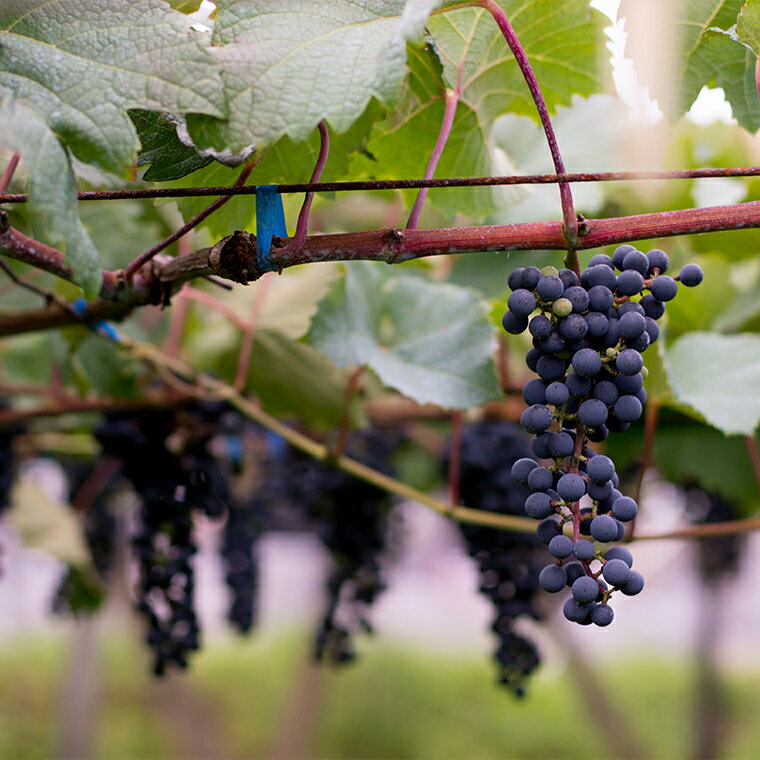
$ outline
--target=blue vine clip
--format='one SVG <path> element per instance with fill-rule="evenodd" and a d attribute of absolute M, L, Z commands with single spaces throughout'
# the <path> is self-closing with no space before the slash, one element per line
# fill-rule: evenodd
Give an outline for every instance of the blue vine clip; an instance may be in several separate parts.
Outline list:
<path fill-rule="evenodd" d="M 91 323 L 90 328 L 94 331 L 116 343 L 120 343 L 121 340 L 117 331 L 112 324 L 104 320 L 100 320 Z M 86 317 L 87 300 L 83 298 L 79 298 L 72 305 L 75 312 L 82 317 Z"/>
<path fill-rule="evenodd" d="M 287 231 L 281 194 L 277 192 L 277 185 L 261 185 L 256 187 L 256 235 L 258 266 L 261 272 L 271 271 L 275 269 L 269 258 L 273 236 L 287 237 Z"/>

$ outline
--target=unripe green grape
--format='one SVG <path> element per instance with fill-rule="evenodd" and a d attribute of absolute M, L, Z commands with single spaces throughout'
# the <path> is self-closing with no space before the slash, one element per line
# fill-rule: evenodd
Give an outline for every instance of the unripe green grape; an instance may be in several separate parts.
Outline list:
<path fill-rule="evenodd" d="M 572 313 L 573 309 L 573 306 L 570 300 L 566 298 L 559 298 L 552 304 L 552 311 L 556 316 L 565 317 Z"/>
<path fill-rule="evenodd" d="M 547 276 L 549 275 L 558 276 L 559 272 L 554 266 L 549 265 L 544 267 L 540 270 L 542 276 Z"/>

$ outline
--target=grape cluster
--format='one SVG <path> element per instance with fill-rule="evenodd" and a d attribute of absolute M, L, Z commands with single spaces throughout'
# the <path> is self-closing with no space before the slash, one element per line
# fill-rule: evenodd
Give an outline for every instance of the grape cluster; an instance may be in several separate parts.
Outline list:
<path fill-rule="evenodd" d="M 140 511 L 141 525 L 133 541 L 140 567 L 138 610 L 148 622 L 147 642 L 154 652 L 154 673 L 160 677 L 171 664 L 185 669 L 189 653 L 199 648 L 199 630 L 194 601 L 194 572 L 191 560 L 196 551 L 193 535 L 193 509 L 200 509 L 212 518 L 222 515 L 227 498 L 226 483 L 208 447 L 223 406 L 204 402 L 189 410 L 144 411 L 138 416 L 121 413 L 108 414 L 95 432 L 105 454 L 122 459 L 124 476 L 130 481 L 141 502 Z"/>
<path fill-rule="evenodd" d="M 11 490 L 15 476 L 15 462 L 14 439 L 25 432 L 25 426 L 20 423 L 13 423 L 0 428 L 0 515 L 10 506 Z M 10 408 L 10 401 L 5 397 L 0 397 L 0 409 Z"/>
<path fill-rule="evenodd" d="M 739 573 L 742 556 L 746 547 L 746 535 L 739 533 L 705 538 L 695 543 L 694 549 L 700 576 L 706 585 L 716 586 Z M 737 519 L 736 507 L 715 491 L 707 491 L 693 483 L 681 483 L 685 488 L 687 517 L 696 524 L 713 524 Z"/>
<path fill-rule="evenodd" d="M 536 538 L 528 534 L 461 523 L 459 527 L 471 557 L 477 562 L 481 580 L 479 591 L 489 599 L 495 610 L 492 628 L 499 641 L 495 655 L 501 684 L 512 690 L 518 696 L 523 696 L 526 678 L 541 664 L 536 644 L 514 631 L 515 621 L 522 616 L 538 620 L 542 617 L 535 600 L 539 591 L 539 574 L 545 561 L 543 548 Z M 513 422 L 487 421 L 464 427 L 461 438 L 459 487 L 462 503 L 469 507 L 502 514 L 521 515 L 529 489 L 516 484 L 511 478 L 509 468 L 517 461 L 530 456 L 529 438 Z"/>
<path fill-rule="evenodd" d="M 381 564 L 381 556 L 386 547 L 388 519 L 393 501 L 388 493 L 331 465 L 293 451 L 291 475 L 294 491 L 293 496 L 316 526 L 319 537 L 332 556 L 333 566 L 326 583 L 327 597 L 326 610 L 316 635 L 315 658 L 338 664 L 350 663 L 356 657 L 351 634 L 357 629 L 373 632 L 365 611 L 386 587 Z M 399 441 L 398 436 L 375 428 L 350 434 L 346 446 L 346 454 L 366 465 L 388 475 L 394 474 L 390 458 Z"/>
<path fill-rule="evenodd" d="M 643 590 L 643 577 L 632 568 L 632 555 L 622 546 L 606 548 L 609 543 L 623 539 L 626 523 L 637 517 L 637 503 L 620 492 L 613 461 L 590 448 L 586 441 L 601 442 L 612 432 L 622 432 L 640 417 L 645 400 L 643 352 L 660 336 L 657 321 L 665 313 L 665 303 L 676 297 L 679 283 L 690 288 L 703 281 L 702 269 L 690 263 L 675 278 L 665 274 L 670 264 L 667 254 L 657 248 L 644 253 L 629 245 L 621 245 L 611 256 L 595 254 L 579 278 L 573 270 L 529 267 L 515 269 L 507 279 L 511 292 L 503 322 L 505 331 L 516 335 L 528 329 L 534 341 L 526 357 L 527 366 L 539 376 L 526 384 L 522 393 L 528 408 L 522 413 L 521 425 L 534 436 L 532 454 L 550 463 L 543 466 L 527 456 L 512 466 L 513 480 L 532 489 L 524 504 L 527 515 L 540 521 L 536 534 L 556 560 L 541 571 L 539 583 L 548 592 L 558 592 L 569 586 L 573 593 L 562 608 L 567 619 L 582 624 L 610 625 L 614 616 L 608 600 L 614 591 L 633 596 Z M 570 535 L 564 534 L 565 525 L 571 526 Z M 586 496 L 589 506 L 580 506 Z"/>
<path fill-rule="evenodd" d="M 275 517 L 289 491 L 289 452 L 283 438 L 249 424 L 239 430 L 227 430 L 224 434 L 225 446 L 234 471 L 238 476 L 228 510 L 220 551 L 226 570 L 225 580 L 230 592 L 230 602 L 227 617 L 240 634 L 248 634 L 256 623 L 259 570 L 258 544 L 262 535 L 275 524 Z M 242 457 L 243 450 L 250 450 L 250 455 L 244 464 Z M 234 455 L 236 450 L 240 450 L 241 456 Z"/>

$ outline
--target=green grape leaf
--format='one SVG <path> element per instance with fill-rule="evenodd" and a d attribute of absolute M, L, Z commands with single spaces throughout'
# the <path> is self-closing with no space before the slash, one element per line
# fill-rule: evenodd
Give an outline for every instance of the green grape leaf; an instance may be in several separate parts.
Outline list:
<path fill-rule="evenodd" d="M 755 477 L 744 441 L 735 437 L 725 437 L 717 431 L 702 425 L 666 425 L 657 429 L 654 446 L 654 459 L 658 468 L 667 479 L 678 484 L 696 482 L 702 489 L 715 491 L 738 507 L 736 517 L 747 516 L 757 508 L 758 489 Z"/>
<path fill-rule="evenodd" d="M 134 362 L 126 360 L 114 344 L 88 332 L 85 336 L 73 346 L 70 365 L 75 383 L 83 394 L 93 391 L 99 396 L 107 396 L 124 399 L 137 399 L 139 395 L 136 379 L 137 374 Z"/>
<path fill-rule="evenodd" d="M 712 76 L 709 83 L 723 88 L 726 97 L 732 108 L 733 114 L 741 126 L 753 132 L 760 128 L 760 104 L 755 77 L 757 56 L 733 35 L 710 29 L 703 36 L 703 44 L 706 63 L 712 67 Z"/>
<path fill-rule="evenodd" d="M 294 341 L 274 330 L 261 329 L 256 332 L 253 348 L 253 357 L 246 383 L 246 390 L 256 395 L 266 410 L 277 416 L 294 415 L 312 430 L 334 430 L 340 423 L 344 401 L 347 374 L 336 367 L 311 346 Z M 357 398 L 349 410 L 348 420 L 352 427 L 360 427 L 365 421 Z"/>
<path fill-rule="evenodd" d="M 744 4 L 738 16 L 735 31 L 736 36 L 739 41 L 747 46 L 754 52 L 755 56 L 760 56 L 760 0 L 745 0 Z"/>
<path fill-rule="evenodd" d="M 61 331 L 45 331 L 24 333 L 4 339 L 0 355 L 4 376 L 11 382 L 36 383 L 42 385 L 49 383 L 52 362 L 64 363 L 68 357 L 69 345 Z"/>
<path fill-rule="evenodd" d="M 217 64 L 206 50 L 210 37 L 191 28 L 192 21 L 159 0 L 100 0 L 96 3 L 83 3 L 78 0 L 16 0 L 0 4 L 0 80 L 22 101 L 34 110 L 79 159 L 125 177 L 133 172 L 138 146 L 137 134 L 126 112 L 131 108 L 184 113 L 191 111 L 221 117 L 227 115 Z"/>
<path fill-rule="evenodd" d="M 372 369 L 383 383 L 420 403 L 432 403 L 447 408 L 463 409 L 501 397 L 492 362 L 493 334 L 483 305 L 473 292 L 459 287 L 394 273 L 369 262 L 355 262 L 346 267 L 346 276 L 333 284 L 327 297 L 322 300 L 307 337 L 308 342 L 340 366 L 365 365 Z"/>
<path fill-rule="evenodd" d="M 144 180 L 157 182 L 181 178 L 211 163 L 213 158 L 201 155 L 195 148 L 183 144 L 178 138 L 176 120 L 168 114 L 134 109 L 128 113 L 136 129 L 142 146 L 137 161 L 138 167 L 148 165 L 148 169 L 143 176 Z"/>
<path fill-rule="evenodd" d="M 373 129 L 366 156 L 358 157 L 353 169 L 370 177 L 423 176 L 443 118 L 446 90 L 460 90 L 453 126 L 437 167 L 436 176 L 474 176 L 516 173 L 515 156 L 507 146 L 494 144 L 491 132 L 496 117 L 511 112 L 538 118 L 529 90 L 509 48 L 490 13 L 481 8 L 465 8 L 431 16 L 427 26 L 431 39 L 425 47 L 409 46 L 409 70 L 396 107 Z M 539 79 L 549 110 L 553 113 L 559 104 L 569 104 L 573 94 L 589 95 L 605 89 L 606 66 L 598 51 L 606 18 L 583 0 L 570 0 L 561 4 L 548 0 L 513 0 L 501 3 L 514 26 Z M 437 189 L 429 194 L 429 204 L 452 219 L 458 212 L 480 219 L 514 200 L 520 193 L 513 188 Z M 420 145 L 430 146 L 429 150 L 420 150 Z M 544 138 L 542 147 L 548 157 Z"/>
<path fill-rule="evenodd" d="M 269 144 L 286 135 L 298 142 L 305 141 L 321 119 L 326 121 L 338 132 L 345 132 L 364 111 L 373 97 L 385 104 L 392 103 L 406 70 L 406 41 L 419 37 L 437 0 L 326 0 L 266 0 L 244 3 L 234 0 L 218 0 L 211 50 L 222 66 L 225 91 L 231 112 L 226 122 L 194 115 L 188 118 L 189 131 L 197 146 L 240 151 L 248 146 Z"/>
<path fill-rule="evenodd" d="M 756 392 L 760 384 L 760 336 L 751 334 L 725 335 L 708 332 L 693 332 L 681 336 L 666 352 L 666 366 L 675 401 L 688 407 L 708 423 L 727 435 L 753 435 L 760 421 L 760 395 Z"/>
<path fill-rule="evenodd" d="M 735 436 L 727 437 L 715 429 L 688 419 L 663 413 L 660 417 L 654 440 L 654 465 L 663 477 L 679 486 L 694 484 L 707 491 L 714 491 L 733 504 L 736 518 L 749 516 L 758 510 L 758 491 L 757 484 L 744 440 Z M 639 424 L 633 427 L 623 435 L 610 436 L 605 443 L 607 453 L 617 463 L 619 471 L 624 471 L 640 457 L 643 444 L 643 425 Z"/>
<path fill-rule="evenodd" d="M 94 298 L 100 290 L 101 276 L 98 253 L 79 218 L 76 181 L 68 153 L 46 123 L 43 115 L 33 108 L 15 100 L 0 87 L 0 143 L 21 155 L 29 176 L 29 211 L 35 214 L 49 244 L 64 251 L 66 264 L 74 270 L 75 280 L 82 287 L 87 298 Z"/>
<path fill-rule="evenodd" d="M 600 94 L 585 98 L 575 95 L 570 106 L 558 106 L 552 120 L 565 165 L 588 171 L 619 171 L 631 168 L 621 141 L 630 126 L 630 115 L 626 106 L 616 97 Z M 493 129 L 493 140 L 497 148 L 514 157 L 520 174 L 540 174 L 554 172 L 542 127 L 527 117 L 507 114 L 498 118 Z M 529 185 L 519 188 L 521 195 L 502 209 L 491 221 L 503 224 L 555 219 L 562 215 L 558 188 L 554 185 Z M 575 183 L 572 188 L 575 207 L 588 215 L 599 212 L 610 199 L 602 183 Z"/>
<path fill-rule="evenodd" d="M 726 310 L 720 313 L 711 326 L 713 330 L 720 332 L 736 332 L 741 330 L 752 331 L 753 325 L 760 316 L 760 282 L 755 280 L 750 287 L 737 293 L 730 305 Z"/>
<path fill-rule="evenodd" d="M 606 90 L 606 68 L 600 52 L 606 17 L 583 0 L 568 0 L 559 4 L 551 0 L 502 0 L 500 4 L 509 19 L 532 66 L 548 108 L 553 112 L 559 104 L 569 105 L 573 94 L 589 95 Z M 526 115 L 538 120 L 536 109 L 522 74 L 498 27 L 488 11 L 482 8 L 463 8 L 431 17 L 428 27 L 441 56 L 446 84 L 453 89 L 460 83 L 463 101 L 477 114 L 481 122 L 490 123 L 499 115 L 507 112 Z"/>
<path fill-rule="evenodd" d="M 650 73 L 645 83 L 663 111 L 673 119 L 688 111 L 704 85 L 722 87 L 737 119 L 742 126 L 752 131 L 760 128 L 760 99 L 758 99 L 754 76 L 756 57 L 733 28 L 742 7 L 742 0 L 669 0 L 665 16 L 668 33 L 672 34 L 674 42 L 659 46 L 658 54 L 664 57 L 662 66 L 642 68 Z M 664 7 L 659 0 L 622 0 L 618 16 L 629 17 L 648 5 L 654 14 Z M 745 17 L 744 26 L 751 27 L 750 17 Z"/>

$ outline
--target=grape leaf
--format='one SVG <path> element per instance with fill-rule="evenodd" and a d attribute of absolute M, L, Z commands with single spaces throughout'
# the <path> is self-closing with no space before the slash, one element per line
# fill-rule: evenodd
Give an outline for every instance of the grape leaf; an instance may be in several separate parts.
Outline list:
<path fill-rule="evenodd" d="M 266 411 L 277 416 L 294 416 L 311 430 L 328 430 L 336 428 L 340 423 L 348 377 L 347 372 L 338 368 L 311 346 L 294 340 L 275 329 L 259 328 L 255 332 L 252 349 L 252 359 L 246 379 L 244 390 L 256 396 Z M 223 329 L 222 345 L 208 345 L 214 335 L 193 335 L 189 351 L 197 357 L 197 351 L 203 351 L 203 357 L 195 360 L 197 365 L 222 377 L 235 377 L 241 335 L 239 330 Z M 358 399 L 349 408 L 349 421 L 352 426 L 361 426 L 365 421 Z"/>
<path fill-rule="evenodd" d="M 138 159 L 138 167 L 148 165 L 148 169 L 143 176 L 144 181 L 165 181 L 181 178 L 211 163 L 212 157 L 201 155 L 196 149 L 181 142 L 177 134 L 176 120 L 169 114 L 135 109 L 128 113 L 136 129 L 142 146 Z"/>
<path fill-rule="evenodd" d="M 189 132 L 198 146 L 240 151 L 248 146 L 269 144 L 286 135 L 298 142 L 306 140 L 319 121 L 324 119 L 338 132 L 344 132 L 364 112 L 372 97 L 386 104 L 393 100 L 406 70 L 406 40 L 418 37 L 437 0 L 344 0 L 259 0 L 244 3 L 239 0 L 218 0 L 212 51 L 223 67 L 223 79 L 230 110 L 229 120 L 223 121 L 197 116 L 188 117 Z"/>
<path fill-rule="evenodd" d="M 254 340 L 253 357 L 245 388 L 259 399 L 266 410 L 275 415 L 295 415 L 312 430 L 334 430 L 340 423 L 344 401 L 347 378 L 346 373 L 338 369 L 309 345 L 293 341 L 275 330 L 257 330 Z M 357 427 L 366 422 L 356 398 L 349 409 L 349 424 Z M 294 378 L 309 379 L 303 382 L 294 382 Z"/>
<path fill-rule="evenodd" d="M 537 113 L 526 84 L 512 54 L 492 16 L 482 8 L 465 8 L 431 16 L 427 26 L 432 41 L 423 48 L 409 46 L 409 70 L 396 107 L 374 127 L 368 146 L 368 156 L 358 158 L 354 168 L 372 177 L 423 176 L 430 154 L 418 146 L 434 146 L 442 122 L 445 90 L 461 89 L 452 130 L 437 167 L 437 176 L 473 176 L 515 173 L 514 156 L 507 145 L 495 146 L 491 132 L 496 117 L 507 112 L 525 114 L 537 120 Z M 605 89 L 606 67 L 598 53 L 605 17 L 582 0 L 572 0 L 559 4 L 551 0 L 511 0 L 500 3 L 510 18 L 532 64 L 551 113 L 561 104 L 569 104 L 573 94 L 589 95 Z M 437 189 L 430 194 L 429 203 L 451 218 L 459 213 L 481 218 L 508 203 L 516 194 L 514 188 Z"/>
<path fill-rule="evenodd" d="M 742 7 L 742 0 L 671 0 L 666 7 L 668 12 L 664 16 L 668 34 L 672 35 L 674 42 L 658 46 L 658 54 L 664 57 L 662 66 L 642 68 L 650 73 L 645 83 L 663 111 L 673 119 L 688 111 L 704 85 L 722 87 L 739 123 L 753 132 L 760 127 L 760 101 L 757 95 L 754 73 L 756 57 L 738 37 L 733 28 Z M 647 5 L 652 11 L 652 19 L 664 7 L 660 0 L 622 0 L 618 16 L 629 17 Z M 670 92 L 675 96 L 671 102 Z"/>
<path fill-rule="evenodd" d="M 745 0 L 741 10 L 737 19 L 736 28 L 736 36 L 739 41 L 752 49 L 756 57 L 760 55 L 760 0 Z"/>
<path fill-rule="evenodd" d="M 139 145 L 135 130 L 125 111 L 131 108 L 180 112 L 192 111 L 223 117 L 226 113 L 217 64 L 204 48 L 208 46 L 208 36 L 191 30 L 191 21 L 159 0 L 101 0 L 97 3 L 83 3 L 78 0 L 16 0 L 0 4 L 0 79 L 19 99 L 39 113 L 58 137 L 82 160 L 124 177 L 131 174 Z"/>
<path fill-rule="evenodd" d="M 693 483 L 706 490 L 716 492 L 733 504 L 736 517 L 749 516 L 758 510 L 758 488 L 745 443 L 741 438 L 725 436 L 715 429 L 684 418 L 667 413 L 661 415 L 654 440 L 654 461 L 656 469 L 669 481 L 682 486 Z M 623 435 L 610 436 L 605 443 L 607 454 L 615 460 L 619 471 L 623 471 L 632 465 L 641 455 L 643 443 L 643 426 L 640 422 Z"/>
<path fill-rule="evenodd" d="M 21 154 L 29 175 L 30 211 L 38 216 L 50 244 L 61 249 L 65 254 L 65 262 L 74 270 L 76 282 L 81 285 L 87 298 L 95 297 L 100 290 L 101 278 L 98 253 L 79 219 L 76 182 L 68 153 L 45 122 L 43 115 L 27 105 L 16 102 L 0 88 L 0 143 Z"/>
<path fill-rule="evenodd" d="M 484 306 L 472 292 L 458 287 L 391 272 L 369 262 L 355 262 L 346 267 L 346 276 L 333 284 L 327 297 L 322 300 L 307 337 L 308 342 L 340 366 L 367 365 L 378 375 L 382 382 L 421 403 L 433 403 L 446 408 L 465 408 L 498 398 L 500 394 L 492 363 L 493 332 L 487 320 Z"/>
<path fill-rule="evenodd" d="M 726 438 L 716 431 L 704 425 L 665 425 L 658 429 L 654 444 L 656 465 L 665 477 L 677 484 L 692 481 L 707 490 L 714 490 L 739 507 L 737 517 L 746 516 L 757 508 L 757 484 L 744 441 L 735 437 Z M 754 509 L 747 509 L 750 504 Z"/>
<path fill-rule="evenodd" d="M 89 332 L 73 341 L 69 366 L 72 370 L 74 382 L 84 396 L 92 390 L 99 395 L 122 399 L 138 399 L 139 395 L 136 379 L 137 373 L 133 362 L 125 360 L 114 343 L 103 340 Z"/>
<path fill-rule="evenodd" d="M 666 363 L 670 383 L 676 401 L 689 407 L 707 422 L 727 435 L 752 435 L 760 422 L 760 395 L 756 392 L 760 384 L 760 336 L 751 334 L 728 335 L 706 332 L 692 332 L 684 335 L 666 350 Z"/>
<path fill-rule="evenodd" d="M 714 331 L 722 332 L 754 331 L 753 323 L 760 317 L 760 282 L 757 276 L 749 281 L 749 286 L 737 293 L 727 309 L 719 314 L 711 326 Z"/>

